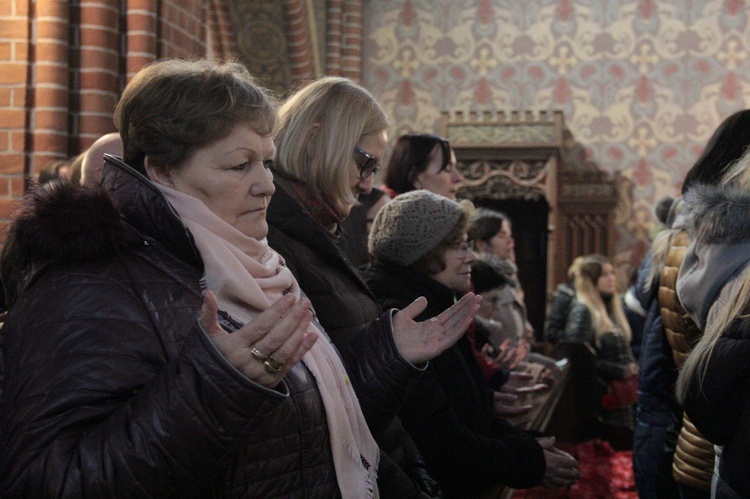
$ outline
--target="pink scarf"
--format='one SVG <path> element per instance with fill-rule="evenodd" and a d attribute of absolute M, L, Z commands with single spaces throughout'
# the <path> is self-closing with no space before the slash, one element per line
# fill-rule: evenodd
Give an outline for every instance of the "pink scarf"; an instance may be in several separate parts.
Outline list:
<path fill-rule="evenodd" d="M 290 292 L 299 298 L 300 289 L 292 273 L 284 265 L 279 255 L 268 246 L 266 239 L 259 240 L 246 236 L 214 214 L 203 202 L 194 197 L 155 183 L 169 201 L 191 232 L 204 262 L 206 287 L 216 294 L 220 307 L 237 319 L 247 323 L 282 296 Z M 377 497 L 376 471 L 379 459 L 379 451 L 367 425 L 345 369 L 337 353 L 326 336 L 312 324 L 309 328 L 319 335 L 317 342 L 302 360 L 315 378 L 325 409 L 338 484 L 343 498 Z"/>

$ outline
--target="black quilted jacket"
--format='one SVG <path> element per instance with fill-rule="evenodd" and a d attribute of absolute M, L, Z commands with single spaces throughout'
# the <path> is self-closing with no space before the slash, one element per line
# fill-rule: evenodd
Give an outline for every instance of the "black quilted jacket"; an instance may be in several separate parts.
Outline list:
<path fill-rule="evenodd" d="M 464 335 L 456 344 L 431 361 L 425 373 L 407 400 L 401 413 L 404 424 L 425 458 L 431 475 L 437 479 L 449 497 L 462 498 L 479 496 L 484 497 L 494 485 L 502 484 L 517 488 L 526 488 L 541 484 L 546 468 L 543 450 L 532 435 L 517 429 L 493 415 L 492 396 L 474 356 L 469 342 Z M 454 296 L 451 290 L 431 278 L 404 267 L 375 264 L 364 273 L 367 283 L 385 307 L 403 307 L 422 295 L 429 301 L 427 307 L 417 320 L 425 320 L 437 315 L 454 302 Z"/>
<path fill-rule="evenodd" d="M 368 341 L 370 323 L 382 314 L 381 308 L 363 280 L 331 236 L 313 220 L 303 207 L 284 187 L 277 174 L 277 188 L 268 209 L 269 232 L 268 243 L 281 254 L 315 308 L 318 319 L 325 328 L 333 343 L 339 348 L 357 350 L 359 343 Z M 423 458 L 396 415 L 399 408 L 393 408 L 392 412 L 368 413 L 368 423 L 381 450 L 381 464 L 378 476 L 378 484 L 382 497 L 403 499 L 437 496 L 433 480 L 427 474 Z M 404 379 L 403 389 L 411 389 L 422 371 L 412 367 L 414 375 Z"/>
<path fill-rule="evenodd" d="M 11 229 L 2 262 L 2 275 L 11 306 L 9 317 L 2 331 L 5 366 L 0 423 L 0 495 L 4 497 L 85 497 L 191 497 L 334 497 L 339 496 L 324 411 L 314 378 L 302 363 L 295 366 L 274 391 L 255 384 L 228 364 L 196 321 L 202 303 L 200 281 L 204 267 L 191 236 L 159 191 L 128 166 L 111 159 L 105 168 L 104 191 L 96 194 L 68 184 L 50 184 L 28 195 Z M 404 395 L 397 389 L 414 369 L 400 358 L 392 345 L 389 316 L 373 325 L 371 341 L 358 349 L 340 351 L 355 386 L 368 394 L 363 403 L 365 413 L 392 410 Z M 222 323 L 230 330 L 239 325 L 225 316 Z"/>

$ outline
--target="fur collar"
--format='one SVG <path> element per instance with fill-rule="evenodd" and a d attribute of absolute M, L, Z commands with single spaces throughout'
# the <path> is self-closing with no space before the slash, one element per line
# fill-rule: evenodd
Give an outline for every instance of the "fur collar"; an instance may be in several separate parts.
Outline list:
<path fill-rule="evenodd" d="M 750 192 L 736 187 L 699 184 L 689 190 L 684 196 L 686 203 L 684 208 L 685 222 L 685 227 L 693 238 L 707 244 L 735 244 L 750 239 Z"/>
<path fill-rule="evenodd" d="M 9 232 L 9 236 L 16 250 L 23 253 L 29 261 L 37 263 L 56 262 L 89 261 L 98 259 L 112 251 L 114 242 L 122 241 L 126 228 L 119 214 L 106 193 L 100 190 L 87 189 L 67 181 L 53 181 L 30 190 L 22 199 L 13 219 Z"/>
<path fill-rule="evenodd" d="M 117 246 L 123 247 L 135 243 L 135 234 L 128 230 L 107 194 L 103 191 L 84 188 L 68 181 L 54 181 L 31 189 L 21 200 L 14 214 L 3 251 L 0 270 L 8 304 L 12 304 L 16 296 L 31 280 L 38 271 L 47 266 L 75 262 L 89 262 L 101 259 L 114 252 Z"/>

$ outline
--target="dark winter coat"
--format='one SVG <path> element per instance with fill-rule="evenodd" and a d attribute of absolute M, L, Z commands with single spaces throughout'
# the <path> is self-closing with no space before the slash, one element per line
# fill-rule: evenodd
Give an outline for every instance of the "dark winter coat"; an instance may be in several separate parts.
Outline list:
<path fill-rule="evenodd" d="M 744 284 L 738 278 L 750 262 L 750 195 L 743 189 L 714 186 L 696 186 L 686 193 L 686 228 L 693 240 L 686 253 L 678 278 L 677 291 L 684 307 L 694 321 L 701 326 L 727 312 L 726 301 L 736 286 Z M 750 457 L 750 343 L 750 319 L 739 315 L 722 334 L 710 355 L 701 391 L 697 390 L 699 373 L 691 379 L 691 388 L 684 404 L 685 410 L 696 427 L 708 440 L 723 447 L 718 473 L 725 484 L 744 496 L 750 496 L 750 483 L 747 479 L 748 461 Z"/>
<path fill-rule="evenodd" d="M 369 324 L 381 315 L 382 310 L 358 272 L 350 263 L 331 235 L 311 218 L 302 206 L 277 181 L 276 190 L 268 209 L 269 245 L 283 256 L 288 267 L 296 277 L 301 288 L 312 302 L 319 320 L 336 346 L 355 348 L 356 344 L 367 340 L 362 336 L 368 333 Z M 420 487 L 429 490 L 436 484 L 427 474 L 422 456 L 403 427 L 400 420 L 390 412 L 367 420 L 373 430 L 375 438 L 381 448 L 381 465 L 378 476 L 378 483 L 383 497 L 405 498 L 418 496 Z M 422 372 L 414 368 L 415 373 Z"/>
<path fill-rule="evenodd" d="M 624 378 L 624 368 L 626 364 L 634 362 L 629 346 L 625 338 L 621 334 L 607 333 L 601 335 L 599 342 L 595 341 L 595 335 L 591 313 L 583 303 L 575 299 L 571 307 L 565 327 L 565 340 L 572 342 L 582 343 L 586 342 L 596 349 L 597 355 L 596 365 L 597 373 L 603 380 L 608 381 Z"/>
<path fill-rule="evenodd" d="M 565 330 L 565 340 L 577 343 L 587 343 L 596 350 L 596 371 L 602 396 L 609 391 L 608 387 L 611 381 L 625 379 L 624 370 L 626 365 L 635 362 L 629 344 L 622 334 L 607 332 L 601 335 L 597 342 L 595 338 L 595 332 L 591 313 L 585 304 L 574 298 L 567 320 Z M 633 410 L 631 406 L 624 406 L 611 410 L 605 410 L 603 406 L 601 414 L 605 421 L 615 425 L 633 427 Z"/>
<path fill-rule="evenodd" d="M 351 265 L 331 235 L 311 218 L 304 208 L 277 182 L 276 191 L 268 207 L 269 245 L 282 255 L 304 291 L 313 304 L 318 318 L 335 344 L 341 345 L 358 338 L 370 323 L 381 314 L 381 308 L 355 268 Z"/>
<path fill-rule="evenodd" d="M 437 479 L 450 497 L 472 497 L 499 483 L 516 488 L 527 488 L 540 484 L 545 474 L 545 462 L 542 448 L 530 434 L 520 431 L 493 415 L 492 395 L 475 360 L 470 343 L 464 336 L 452 347 L 429 363 L 427 370 L 405 404 L 401 414 L 405 426 L 425 457 L 431 475 Z M 368 284 L 384 306 L 402 308 L 420 296 L 427 297 L 428 307 L 417 320 L 422 320 L 436 316 L 454 302 L 454 295 L 448 288 L 428 277 L 406 268 L 375 265 L 364 274 Z"/>
<path fill-rule="evenodd" d="M 570 308 L 575 297 L 575 290 L 570 284 L 565 283 L 558 285 L 547 320 L 545 328 L 545 340 L 554 345 L 563 339 L 565 335 L 565 326 Z"/>
<path fill-rule="evenodd" d="M 9 318 L 2 330 L 5 364 L 4 394 L 0 417 L 0 496 L 189 497 L 332 497 L 339 496 L 323 405 L 313 376 L 303 363 L 297 364 L 273 391 L 254 383 L 229 364 L 197 322 L 201 308 L 203 264 L 190 234 L 160 192 L 141 175 L 114 159 L 104 167 L 103 192 L 92 192 L 70 184 L 49 183 L 28 195 L 10 230 L 10 245 L 3 254 L 2 275 L 12 303 Z M 387 412 L 397 408 L 414 370 L 394 351 L 388 317 L 374 326 L 368 351 L 340 350 L 356 388 L 367 391 L 362 411 Z M 221 313 L 221 324 L 231 332 L 240 324 Z"/>
<path fill-rule="evenodd" d="M 677 369 L 674 363 L 671 349 L 665 335 L 657 295 L 660 276 L 656 276 L 652 282 L 647 282 L 657 258 L 663 261 L 664 255 L 655 255 L 650 251 L 639 269 L 635 289 L 640 305 L 648 311 L 645 319 L 639 359 L 639 376 L 636 424 L 634 430 L 633 453 L 633 469 L 637 490 L 640 497 L 657 497 L 658 471 L 661 461 L 668 461 L 670 471 L 667 475 L 668 483 L 662 486 L 671 486 L 676 493 L 676 487 L 671 476 L 671 465 L 675 448 L 666 446 L 667 430 L 682 418 L 682 410 L 677 403 L 674 394 L 674 386 L 677 376 Z"/>

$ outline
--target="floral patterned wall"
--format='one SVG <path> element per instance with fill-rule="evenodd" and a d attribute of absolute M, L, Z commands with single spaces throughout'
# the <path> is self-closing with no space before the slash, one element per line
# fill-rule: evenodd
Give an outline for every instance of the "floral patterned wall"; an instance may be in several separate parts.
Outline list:
<path fill-rule="evenodd" d="M 562 110 L 574 138 L 585 147 L 589 159 L 607 172 L 619 172 L 632 182 L 632 190 L 618 203 L 616 244 L 619 263 L 636 266 L 648 247 L 651 232 L 657 226 L 651 208 L 660 197 L 678 195 L 682 180 L 714 129 L 728 115 L 750 105 L 750 1 L 741 0 L 366 0 L 363 84 L 379 98 L 394 123 L 393 137 L 410 130 L 438 131 L 441 110 Z"/>

